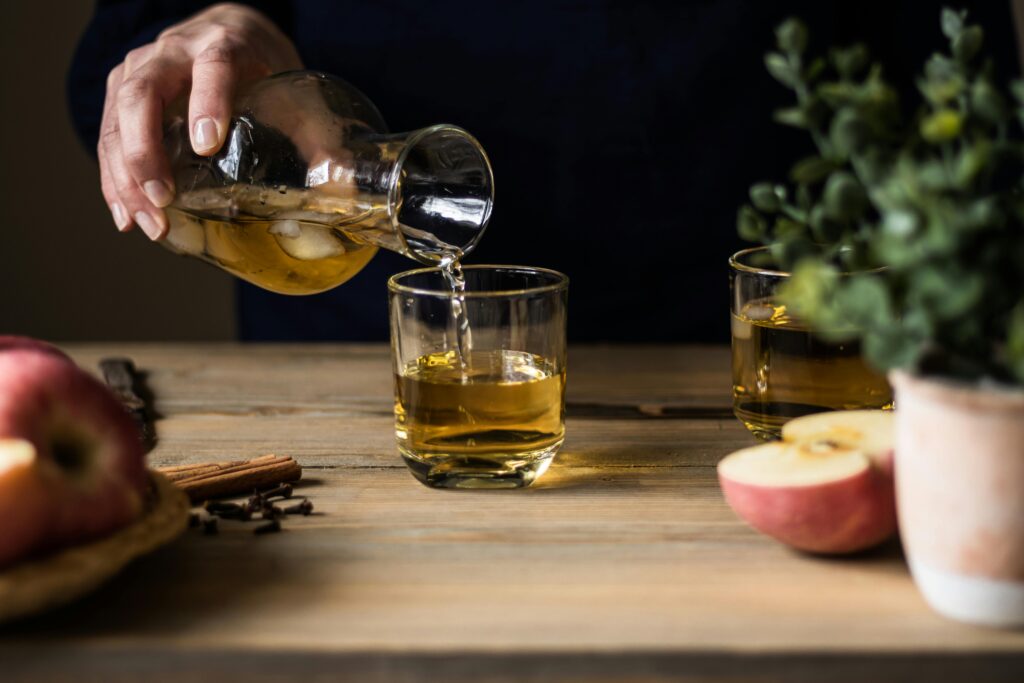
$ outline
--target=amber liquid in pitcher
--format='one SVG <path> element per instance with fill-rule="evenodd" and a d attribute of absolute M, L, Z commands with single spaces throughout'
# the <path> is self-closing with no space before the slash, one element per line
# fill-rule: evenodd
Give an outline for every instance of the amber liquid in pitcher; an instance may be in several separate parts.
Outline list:
<path fill-rule="evenodd" d="M 864 363 L 859 342 L 834 343 L 821 340 L 788 314 L 785 306 L 767 300 L 746 303 L 739 315 L 732 315 L 733 405 L 735 414 L 757 437 L 764 439 L 778 438 L 784 423 L 795 417 L 830 410 L 872 408 L 890 409 L 893 405 L 892 392 L 885 378 Z"/>
<path fill-rule="evenodd" d="M 455 350 L 420 357 L 400 370 L 396 380 L 396 433 L 399 449 L 414 475 L 434 486 L 444 486 L 445 473 L 451 473 L 461 488 L 466 486 L 467 472 L 480 471 L 478 486 L 522 486 L 543 473 L 564 437 L 563 395 L 566 374 L 554 371 L 555 365 L 549 360 L 526 352 L 504 350 L 469 352 L 464 364 Z M 503 478 L 514 474 L 517 480 L 509 481 Z"/>
<path fill-rule="evenodd" d="M 390 228 L 386 208 L 360 195 L 338 196 L 306 190 L 277 190 L 240 185 L 220 189 L 185 192 L 166 210 L 170 226 L 166 241 L 175 251 L 203 259 L 263 288 L 282 294 L 304 295 L 325 291 L 345 282 L 361 270 L 381 246 L 396 247 L 397 239 Z"/>

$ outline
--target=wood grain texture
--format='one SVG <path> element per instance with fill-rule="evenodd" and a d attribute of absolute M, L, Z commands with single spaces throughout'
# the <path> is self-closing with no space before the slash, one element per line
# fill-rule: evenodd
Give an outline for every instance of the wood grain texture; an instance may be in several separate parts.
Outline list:
<path fill-rule="evenodd" d="M 551 471 L 532 490 L 503 492 L 428 491 L 406 472 L 395 451 L 391 423 L 391 375 L 387 349 L 379 346 L 189 346 L 89 345 L 67 349 L 85 366 L 113 353 L 132 357 L 156 394 L 158 445 L 149 458 L 157 465 L 244 458 L 271 452 L 296 457 L 305 469 L 300 491 L 315 502 L 317 515 L 289 520 L 284 533 L 257 538 L 241 523 L 224 522 L 218 537 L 193 533 L 130 568 L 117 581 L 76 606 L 0 630 L 0 657 L 5 680 L 219 680 L 239 674 L 258 680 L 461 681 L 701 681 L 1024 680 L 1024 633 L 978 629 L 943 620 L 928 610 L 913 586 L 896 544 L 856 558 L 826 560 L 791 552 L 747 529 L 724 505 L 713 467 L 724 454 L 753 440 L 729 414 L 728 350 L 660 346 L 625 355 L 606 348 L 577 348 L 570 351 L 568 438 Z"/>

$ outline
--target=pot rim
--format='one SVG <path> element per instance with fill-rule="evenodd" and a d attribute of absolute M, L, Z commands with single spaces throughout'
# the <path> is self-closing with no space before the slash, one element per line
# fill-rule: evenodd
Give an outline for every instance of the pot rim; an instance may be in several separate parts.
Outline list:
<path fill-rule="evenodd" d="M 893 370 L 888 373 L 889 382 L 897 392 L 912 392 L 918 396 L 948 405 L 952 405 L 968 409 L 981 409 L 989 411 L 1010 412 L 1024 412 L 1024 388 L 992 382 L 981 382 L 973 383 L 957 379 L 938 376 L 926 376 L 904 370 Z M 897 413 L 900 400 L 897 395 Z"/>

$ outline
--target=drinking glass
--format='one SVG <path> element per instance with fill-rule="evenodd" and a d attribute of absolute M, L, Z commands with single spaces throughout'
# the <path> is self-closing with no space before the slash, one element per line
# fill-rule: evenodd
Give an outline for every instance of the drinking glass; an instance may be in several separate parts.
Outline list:
<path fill-rule="evenodd" d="M 765 246 L 739 251 L 730 258 L 732 309 L 731 314 L 733 398 L 734 414 L 755 436 L 763 440 L 778 438 L 786 421 L 803 415 L 830 410 L 892 408 L 892 391 L 884 376 L 870 368 L 863 360 L 859 341 L 827 342 L 817 337 L 777 299 L 777 289 L 791 274 L 771 268 L 770 254 Z"/>
<path fill-rule="evenodd" d="M 393 276 L 388 282 L 393 366 L 395 378 L 395 431 L 399 451 L 413 475 L 427 486 L 441 488 L 516 488 L 528 486 L 545 472 L 564 439 L 564 394 L 566 374 L 566 311 L 568 278 L 552 270 L 512 266 L 477 265 L 464 267 L 465 291 L 457 295 L 439 268 L 418 269 Z"/>

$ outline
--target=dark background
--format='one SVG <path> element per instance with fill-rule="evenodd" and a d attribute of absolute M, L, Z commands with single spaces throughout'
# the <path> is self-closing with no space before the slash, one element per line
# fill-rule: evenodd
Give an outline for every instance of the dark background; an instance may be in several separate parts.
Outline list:
<path fill-rule="evenodd" d="M 357 29 L 337 20 L 311 33 L 296 23 L 301 52 L 310 68 L 328 68 L 356 84 L 376 102 L 395 131 L 444 121 L 460 124 L 477 134 L 495 164 L 498 198 L 494 220 L 473 262 L 517 262 L 565 269 L 573 279 L 570 321 L 589 321 L 573 337 L 646 340 L 724 340 L 727 330 L 726 257 L 737 246 L 732 219 L 752 180 L 783 177 L 786 167 L 809 149 L 803 135 L 769 123 L 771 109 L 787 102 L 787 93 L 766 75 L 759 56 L 773 45 L 772 26 L 787 14 L 799 14 L 811 24 L 812 48 L 862 37 L 911 96 L 913 75 L 930 51 L 941 47 L 937 2 L 761 2 L 601 3 L 623 8 L 602 26 L 535 26 L 527 20 L 477 24 L 455 3 L 363 3 Z M 48 3 L 15 3 L 2 29 L 4 97 L 0 100 L 5 218 L 0 243 L 4 266 L 0 271 L 0 329 L 56 339 L 228 339 L 236 336 L 236 283 L 228 276 L 197 262 L 172 256 L 137 233 L 118 236 L 100 197 L 95 164 L 71 133 L 64 91 L 66 69 L 92 9 L 79 2 L 62 4 L 59 13 Z M 384 297 L 384 275 L 408 263 L 384 254 L 351 283 L 302 305 L 303 318 L 329 320 L 358 290 L 372 307 L 374 291 Z M 1008 1 L 964 3 L 986 24 L 1002 67 L 1016 67 Z M 471 54 L 515 60 L 500 81 L 472 69 L 463 72 L 442 66 L 458 63 L 455 41 Z M 267 309 L 286 322 L 295 300 L 249 292 L 248 328 Z M 683 25 L 691 12 L 714 31 L 676 41 L 663 17 L 670 10 Z M 650 74 L 654 87 L 636 88 L 628 73 Z M 595 112 L 593 120 L 581 121 L 561 114 L 569 109 Z M 408 59 L 409 54 L 429 55 L 440 68 Z M 396 39 L 407 52 L 401 55 L 380 46 Z M 632 305 L 644 300 L 645 315 L 630 318 Z M 502 117 L 531 115 L 530 127 Z M 615 111 L 603 106 L 602 96 L 620 103 Z M 634 162 L 643 153 L 652 163 Z M 394 12 L 397 5 L 418 11 Z"/>

